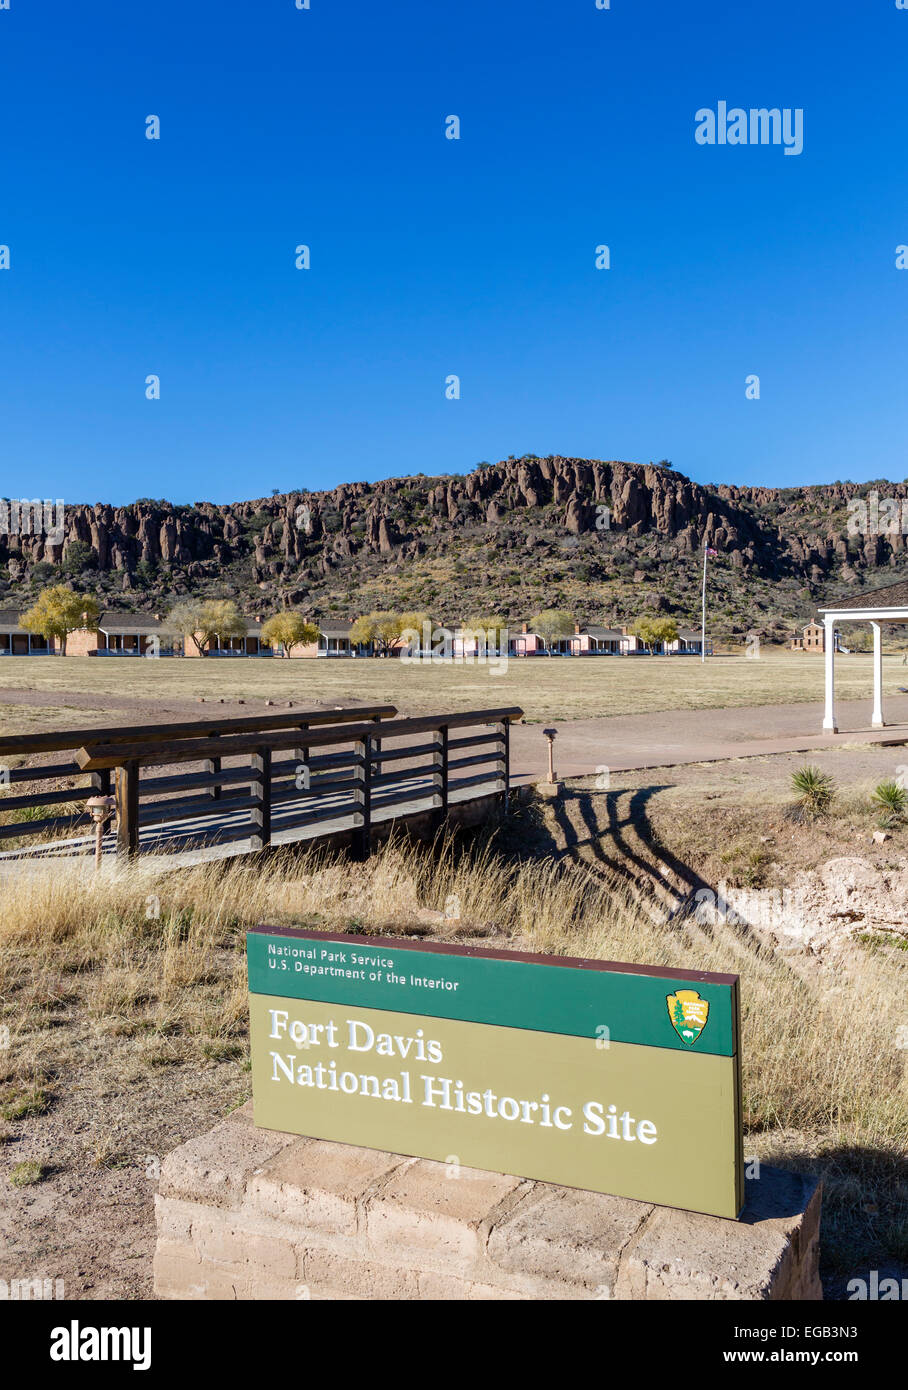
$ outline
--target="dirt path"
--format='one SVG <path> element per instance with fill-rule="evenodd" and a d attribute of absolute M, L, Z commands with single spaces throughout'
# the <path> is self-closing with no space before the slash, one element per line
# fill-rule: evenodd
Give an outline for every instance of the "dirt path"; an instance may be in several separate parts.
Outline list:
<path fill-rule="evenodd" d="M 870 729 L 868 701 L 841 701 L 837 706 L 839 734 L 822 734 L 822 705 L 809 703 L 619 715 L 582 720 L 556 720 L 556 772 L 563 777 L 590 776 L 605 767 L 614 772 L 847 747 L 857 741 L 866 745 L 908 742 L 908 694 L 887 697 L 885 711 L 889 724 L 883 731 Z M 271 713 L 288 706 L 285 700 L 268 707 L 263 700 L 235 701 L 215 699 L 143 698 L 86 692 L 67 692 L 56 727 L 83 723 L 66 719 L 67 709 L 93 711 L 97 718 L 85 723 L 151 723 L 179 718 L 205 719 Z M 534 781 L 547 775 L 547 742 L 538 723 L 515 725 L 512 734 L 512 773 L 515 783 Z M 0 690 L 0 730 L 4 725 L 3 706 L 47 708 L 47 692 L 15 688 Z M 330 708 L 324 701 L 311 701 L 304 708 Z M 352 694 L 339 703 L 356 703 Z"/>
<path fill-rule="evenodd" d="M 2 1200 L 0 1204 L 0 1277 L 8 1281 L 36 1278 L 62 1280 L 66 1299 L 131 1299 L 152 1297 L 152 1263 L 155 1242 L 154 1199 L 162 1158 L 182 1142 L 222 1119 L 231 1103 L 247 1098 L 250 1084 L 235 1062 L 206 1064 L 194 1072 L 170 1066 L 170 1077 L 135 1070 L 117 1094 L 106 1059 L 100 1058 L 66 1077 L 47 1112 L 12 1127 L 3 1147 Z M 10 1184 L 8 1169 L 26 1161 L 40 1163 L 47 1172 L 40 1184 L 18 1188 Z M 130 1048 L 113 1041 L 127 1069 L 131 1065 Z"/>
<path fill-rule="evenodd" d="M 171 714 L 202 719 L 212 718 L 223 712 L 225 717 L 243 714 L 254 714 L 268 708 L 264 700 L 232 700 L 196 697 L 183 699 L 173 696 L 161 699 L 113 694 L 71 691 L 63 695 L 59 708 L 64 714 L 67 709 L 104 710 L 117 710 L 130 714 L 130 718 L 115 722 L 129 723 L 156 722 Z M 51 699 L 47 691 L 22 688 L 0 689 L 0 713 L 4 706 L 48 708 Z M 329 707 L 318 700 L 306 703 L 305 708 L 318 709 Z M 278 710 L 287 706 L 287 700 L 274 702 Z M 65 728 L 65 719 L 61 718 L 58 725 Z M 302 708 L 302 702 L 298 700 L 294 704 Z"/>

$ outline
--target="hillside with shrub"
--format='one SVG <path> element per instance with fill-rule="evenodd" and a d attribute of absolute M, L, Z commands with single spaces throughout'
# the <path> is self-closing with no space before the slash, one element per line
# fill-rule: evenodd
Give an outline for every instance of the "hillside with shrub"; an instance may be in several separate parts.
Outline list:
<path fill-rule="evenodd" d="M 876 490 L 882 498 L 907 498 L 908 484 L 835 482 L 829 485 L 784 489 L 696 484 L 666 462 L 647 464 L 531 455 L 478 466 L 464 475 L 399 477 L 373 483 L 353 482 L 320 493 L 303 490 L 225 505 L 202 502 L 186 506 L 146 498 L 125 506 L 67 504 L 62 536 L 0 535 L 0 605 L 26 607 L 43 585 L 61 580 L 95 592 L 102 607 L 157 611 L 188 595 L 234 598 L 250 618 L 291 607 L 319 620 L 347 620 L 376 608 L 426 609 L 448 625 L 479 611 L 498 611 L 514 626 L 542 608 L 567 609 L 581 622 L 617 623 L 642 614 L 669 614 L 681 622 L 698 621 L 703 544 L 719 552 L 711 567 L 711 627 L 719 640 L 757 631 L 765 640 L 782 639 L 815 614 L 817 601 L 895 581 L 908 565 L 904 535 L 849 535 L 849 503 Z"/>

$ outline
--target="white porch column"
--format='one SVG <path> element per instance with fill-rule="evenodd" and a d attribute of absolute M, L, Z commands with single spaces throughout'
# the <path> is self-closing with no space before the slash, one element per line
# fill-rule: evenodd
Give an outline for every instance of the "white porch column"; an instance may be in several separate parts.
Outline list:
<path fill-rule="evenodd" d="M 834 620 L 830 615 L 824 618 L 825 690 L 825 710 L 823 724 L 823 732 L 837 732 L 834 708 L 834 651 L 835 647 Z"/>
<path fill-rule="evenodd" d="M 873 632 L 873 701 L 872 728 L 884 728 L 884 723 L 882 707 L 882 654 L 881 623 L 872 620 L 871 625 Z"/>

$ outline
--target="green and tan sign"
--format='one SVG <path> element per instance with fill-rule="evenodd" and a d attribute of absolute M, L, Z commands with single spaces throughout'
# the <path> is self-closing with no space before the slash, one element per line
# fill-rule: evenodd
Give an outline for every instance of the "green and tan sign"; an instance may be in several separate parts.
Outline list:
<path fill-rule="evenodd" d="M 742 1176 L 737 977 L 567 958 L 534 956 L 370 937 L 259 927 L 247 936 L 255 1121 L 258 1126 L 549 1181 L 727 1217 L 737 1217 L 742 1204 Z"/>

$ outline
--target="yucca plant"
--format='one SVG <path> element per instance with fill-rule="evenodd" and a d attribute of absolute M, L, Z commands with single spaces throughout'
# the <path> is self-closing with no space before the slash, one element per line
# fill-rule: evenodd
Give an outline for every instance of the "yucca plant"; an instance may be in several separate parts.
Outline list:
<path fill-rule="evenodd" d="M 873 793 L 872 799 L 879 810 L 879 824 L 885 828 L 890 828 L 903 822 L 908 805 L 908 790 L 895 780 L 889 779 L 878 784 Z"/>
<path fill-rule="evenodd" d="M 792 789 L 798 794 L 797 806 L 804 813 L 816 816 L 824 814 L 829 809 L 835 794 L 835 782 L 831 775 L 812 765 L 806 765 L 791 774 Z"/>

